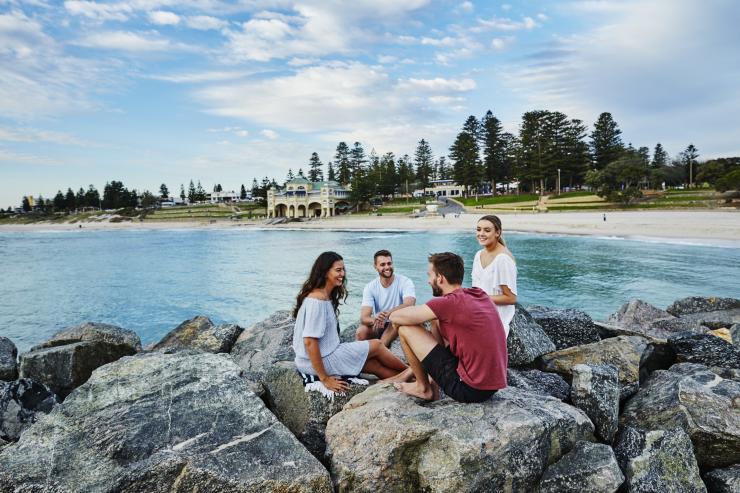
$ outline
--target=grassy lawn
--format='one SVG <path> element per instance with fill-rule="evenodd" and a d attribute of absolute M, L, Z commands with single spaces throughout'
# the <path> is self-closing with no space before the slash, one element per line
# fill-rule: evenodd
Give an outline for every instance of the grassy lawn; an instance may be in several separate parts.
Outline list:
<path fill-rule="evenodd" d="M 396 206 L 407 206 L 415 204 L 422 205 L 428 202 L 434 204 L 435 200 L 428 198 L 407 198 L 396 198 L 392 200 L 383 201 L 383 207 Z"/>
<path fill-rule="evenodd" d="M 378 213 L 383 214 L 408 214 L 413 212 L 422 208 L 420 204 L 415 206 L 406 206 L 382 207 L 377 210 Z"/>
<path fill-rule="evenodd" d="M 479 196 L 477 201 L 475 197 L 461 198 L 457 198 L 455 199 L 467 206 L 502 204 L 524 202 L 529 202 L 533 201 L 536 202 L 539 200 L 539 196 L 535 194 L 523 194 L 521 195 L 487 196 Z"/>

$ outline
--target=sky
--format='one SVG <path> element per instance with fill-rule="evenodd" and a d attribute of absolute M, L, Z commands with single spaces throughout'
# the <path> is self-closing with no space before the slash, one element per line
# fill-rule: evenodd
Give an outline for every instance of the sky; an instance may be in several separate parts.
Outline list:
<path fill-rule="evenodd" d="M 574 0 L 570 1 L 334 0 L 150 0 L 94 1 L 0 0 L 0 207 L 19 206 L 23 195 L 53 197 L 57 191 L 94 185 L 100 190 L 110 180 L 120 180 L 130 189 L 157 191 L 164 182 L 173 193 L 192 179 L 210 191 L 217 182 L 230 191 L 265 176 L 282 181 L 289 170 L 307 169 L 312 151 L 327 163 L 339 142 L 361 142 L 367 152 L 413 154 L 419 139 L 427 139 L 436 157 L 445 155 L 468 115 L 482 117 L 489 108 L 509 132 L 517 132 L 523 112 L 539 109 L 560 111 L 591 126 L 601 112 L 609 111 L 622 129 L 624 142 L 652 148 L 660 141 L 672 157 L 693 142 L 703 159 L 740 155 L 740 31 L 736 27 L 740 6 L 736 0 Z"/>

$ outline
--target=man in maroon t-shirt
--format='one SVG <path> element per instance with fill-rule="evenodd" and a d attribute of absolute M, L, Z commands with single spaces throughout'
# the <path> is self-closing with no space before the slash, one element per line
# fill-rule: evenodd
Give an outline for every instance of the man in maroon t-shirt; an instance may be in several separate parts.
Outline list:
<path fill-rule="evenodd" d="M 454 253 L 447 252 L 430 255 L 428 275 L 434 298 L 424 305 L 404 308 L 392 313 L 390 317 L 391 322 L 398 327 L 400 340 L 410 368 L 392 379 L 397 389 L 414 396 L 429 400 L 438 398 L 437 383 L 449 397 L 461 402 L 478 402 L 488 399 L 498 390 L 506 387 L 507 355 L 505 330 L 497 310 L 487 294 L 479 288 L 461 288 L 465 269 L 463 259 Z M 432 321 L 432 332 L 428 332 L 422 325 L 425 321 Z M 417 381 L 409 383 L 413 375 Z"/>

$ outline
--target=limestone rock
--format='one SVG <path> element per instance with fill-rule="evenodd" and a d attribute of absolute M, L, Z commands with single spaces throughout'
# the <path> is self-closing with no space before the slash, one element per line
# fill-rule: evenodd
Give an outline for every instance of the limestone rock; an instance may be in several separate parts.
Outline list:
<path fill-rule="evenodd" d="M 508 361 L 509 367 L 525 367 L 531 365 L 537 357 L 555 350 L 555 346 L 539 324 L 537 324 L 528 312 L 520 304 L 516 305 L 515 315 L 510 324 L 510 331 L 507 340 Z"/>
<path fill-rule="evenodd" d="M 541 306 L 528 306 L 527 310 L 535 322 L 539 324 L 558 350 L 600 341 L 598 331 L 590 316 L 583 312 L 575 309 L 559 309 Z"/>
<path fill-rule="evenodd" d="M 231 324 L 214 325 L 209 318 L 199 315 L 182 323 L 170 332 L 159 342 L 153 346 L 153 350 L 189 348 L 214 353 L 229 353 L 243 329 L 237 325 Z"/>
<path fill-rule="evenodd" d="M 686 433 L 682 429 L 646 431 L 628 427 L 621 432 L 615 448 L 615 455 L 626 477 L 627 491 L 631 493 L 677 492 L 694 493 L 706 492 L 706 488 L 701 479 L 697 462 L 694 456 L 691 441 Z"/>
<path fill-rule="evenodd" d="M 688 297 L 675 301 L 665 310 L 675 316 L 683 316 L 689 314 L 729 310 L 740 309 L 740 299 L 715 297 Z"/>
<path fill-rule="evenodd" d="M 740 462 L 740 381 L 724 378 L 702 365 L 680 362 L 669 369 L 655 371 L 638 393 L 625 404 L 620 419 L 620 425 L 646 429 L 661 430 L 681 428 L 689 435 L 694 446 L 697 460 L 702 467 L 722 467 Z"/>
<path fill-rule="evenodd" d="M 730 330 L 726 328 L 720 328 L 722 329 L 711 330 L 710 333 L 715 336 L 720 338 L 731 344 L 733 343 L 732 336 Z"/>
<path fill-rule="evenodd" d="M 567 380 L 571 380 L 573 366 L 584 363 L 596 365 L 610 364 L 616 367 L 619 373 L 620 398 L 624 399 L 635 393 L 639 385 L 639 367 L 642 356 L 648 345 L 646 339 L 638 336 L 621 336 L 603 340 L 595 343 L 564 349 L 547 354 L 541 357 L 542 369 L 546 371 L 557 372 Z"/>
<path fill-rule="evenodd" d="M 256 381 L 262 381 L 267 371 L 275 363 L 279 361 L 293 361 L 295 357 L 292 347 L 293 332 L 295 321 L 289 311 L 277 311 L 268 318 L 247 329 L 239 336 L 230 353 L 235 362 L 244 369 L 247 377 Z"/>
<path fill-rule="evenodd" d="M 540 482 L 539 493 L 614 493 L 625 480 L 611 448 L 607 445 L 581 441 L 558 461 L 547 469 Z"/>
<path fill-rule="evenodd" d="M 706 473 L 703 478 L 709 493 L 736 493 L 740 492 L 740 464 L 734 464 L 736 465 L 721 469 L 715 469 Z"/>
<path fill-rule="evenodd" d="M 336 395 L 331 401 L 318 392 L 312 391 L 306 392 L 300 377 L 292 362 L 279 362 L 268 370 L 264 382 L 269 392 L 268 407 L 278 418 L 306 447 L 318 460 L 323 460 L 325 449 L 325 431 L 328 420 L 335 414 L 355 395 L 366 390 L 367 386 L 351 384 L 348 392 L 343 396 Z"/>
<path fill-rule="evenodd" d="M 674 338 L 669 340 L 669 344 L 676 354 L 678 362 L 698 363 L 708 366 L 715 366 L 731 368 L 740 368 L 740 348 L 718 337 L 711 335 L 700 334 L 696 335 Z"/>
<path fill-rule="evenodd" d="M 17 360 L 17 349 L 14 343 L 9 339 L 5 337 L 0 337 L 0 381 L 9 381 L 14 380 L 18 377 Z"/>
<path fill-rule="evenodd" d="M 556 399 L 511 388 L 500 391 L 489 400 L 478 404 L 463 404 L 447 399 L 428 404 L 399 392 L 389 385 L 379 384 L 352 398 L 343 411 L 330 418 L 326 431 L 327 452 L 337 490 L 345 492 L 415 491 L 442 492 L 505 491 L 531 491 L 549 463 L 556 461 L 579 441 L 592 439 L 593 425 L 581 411 Z"/>
<path fill-rule="evenodd" d="M 121 357 L 134 354 L 141 349 L 141 343 L 137 335 L 132 331 L 107 324 L 86 323 L 58 332 L 49 340 L 20 355 L 20 377 L 32 379 L 49 387 L 60 399 L 64 399 L 71 391 L 85 382 L 94 369 L 117 360 Z"/>
<path fill-rule="evenodd" d="M 572 373 L 571 400 L 573 405 L 584 411 L 594 424 L 597 436 L 606 443 L 611 443 L 617 431 L 619 412 L 620 395 L 617 369 L 610 365 L 594 365 L 580 364 L 573 367 Z"/>
<path fill-rule="evenodd" d="M 0 382 L 0 438 L 6 441 L 17 441 L 23 431 L 36 422 L 38 413 L 49 413 L 56 404 L 56 397 L 46 386 L 28 379 L 22 379 L 11 382 Z"/>
<path fill-rule="evenodd" d="M 543 372 L 539 370 L 520 370 L 509 368 L 507 371 L 507 383 L 509 387 L 513 387 L 533 393 L 554 397 L 562 401 L 568 400 L 570 396 L 570 386 L 559 374 Z"/>
<path fill-rule="evenodd" d="M 73 392 L 64 402 L 26 431 L 17 444 L 4 447 L 0 453 L 0 491 L 101 492 L 208 491 L 249 492 L 331 492 L 331 483 L 327 472 L 247 387 L 239 368 L 227 356 L 193 351 L 179 351 L 172 354 L 152 352 L 125 358 L 96 370 L 88 382 Z"/>

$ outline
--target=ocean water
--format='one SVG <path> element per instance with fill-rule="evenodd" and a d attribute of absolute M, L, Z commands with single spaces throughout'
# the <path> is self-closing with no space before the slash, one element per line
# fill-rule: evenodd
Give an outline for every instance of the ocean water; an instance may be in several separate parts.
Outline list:
<path fill-rule="evenodd" d="M 202 313 L 218 323 L 235 323 L 247 327 L 277 310 L 290 309 L 315 257 L 324 250 L 333 250 L 345 257 L 350 295 L 339 316 L 342 326 L 358 320 L 363 285 L 377 275 L 372 267 L 372 254 L 381 247 L 393 251 L 396 271 L 412 278 L 420 304 L 432 297 L 426 281 L 427 255 L 431 252 L 454 251 L 466 260 L 465 286 L 470 284 L 471 263 L 478 246 L 472 232 L 363 232 L 236 229 L 212 230 L 175 230 L 69 231 L 62 232 L 0 233 L 0 336 L 10 337 L 23 352 L 60 329 L 86 321 L 110 323 L 137 331 L 144 344 L 155 342 L 182 321 Z M 720 296 L 740 298 L 740 246 L 717 246 L 604 238 L 526 234 L 508 234 L 507 241 L 517 260 L 520 303 L 578 308 L 601 320 L 634 297 L 664 308 L 678 298 L 689 296 Z"/>

